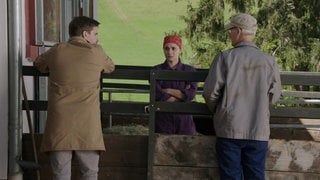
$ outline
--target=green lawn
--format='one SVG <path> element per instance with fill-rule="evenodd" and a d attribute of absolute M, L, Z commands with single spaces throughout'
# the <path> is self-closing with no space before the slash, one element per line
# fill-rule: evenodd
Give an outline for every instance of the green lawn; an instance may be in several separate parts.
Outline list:
<path fill-rule="evenodd" d="M 98 19 L 101 23 L 99 30 L 100 43 L 109 55 L 117 65 L 132 65 L 151 66 L 163 62 L 164 58 L 162 48 L 162 44 L 163 38 L 166 32 L 178 31 L 184 29 L 186 25 L 180 17 L 181 15 L 185 15 L 186 13 L 187 0 L 181 0 L 177 2 L 174 0 L 98 0 Z M 183 42 L 184 48 L 189 48 L 185 41 Z M 200 0 L 192 0 L 192 3 L 197 4 Z"/>
<path fill-rule="evenodd" d="M 162 44 L 163 38 L 167 32 L 178 31 L 182 30 L 187 26 L 179 16 L 186 15 L 188 0 L 180 0 L 179 2 L 175 2 L 175 0 L 98 0 L 98 19 L 100 23 L 99 34 L 100 41 L 99 42 L 113 60 L 116 65 L 128 65 L 151 66 L 164 62 L 164 57 L 162 49 Z M 112 99 L 115 100 L 143 101 L 150 100 L 148 94 L 140 94 L 124 93 L 120 94 L 114 93 Z M 188 49 L 188 46 L 185 40 L 183 40 L 183 48 Z M 200 0 L 191 0 L 196 5 Z M 147 84 L 148 82 L 136 81 L 139 83 L 143 83 Z M 183 62 L 188 63 L 183 56 Z M 104 94 L 104 99 L 107 99 L 107 94 Z M 116 80 L 107 80 L 113 82 Z"/>

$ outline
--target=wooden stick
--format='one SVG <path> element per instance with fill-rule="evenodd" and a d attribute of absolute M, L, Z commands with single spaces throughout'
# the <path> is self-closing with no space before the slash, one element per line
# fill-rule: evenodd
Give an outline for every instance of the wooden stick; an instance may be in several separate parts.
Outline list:
<path fill-rule="evenodd" d="M 35 163 L 39 164 L 38 163 L 38 159 L 36 145 L 34 136 L 33 125 L 31 120 L 30 109 L 27 96 L 25 84 L 23 76 L 22 78 L 22 92 L 24 99 L 24 103 L 26 110 L 27 117 L 29 130 L 31 137 L 33 152 Z M 36 170 L 37 180 L 40 180 L 40 173 L 39 169 Z"/>

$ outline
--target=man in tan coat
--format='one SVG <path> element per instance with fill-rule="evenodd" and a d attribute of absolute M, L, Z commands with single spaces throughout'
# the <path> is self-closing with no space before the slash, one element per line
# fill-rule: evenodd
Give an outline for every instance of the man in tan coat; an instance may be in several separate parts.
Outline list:
<path fill-rule="evenodd" d="M 49 72 L 48 93 L 48 117 L 41 147 L 41 152 L 48 152 L 53 172 L 54 180 L 71 180 L 71 163 L 73 152 L 77 158 L 80 165 L 81 179 L 90 180 L 96 180 L 98 176 L 99 151 L 104 151 L 105 149 L 101 125 L 99 96 L 100 86 L 100 77 L 101 73 L 111 73 L 114 69 L 114 65 L 111 59 L 105 53 L 101 47 L 97 45 L 98 39 L 98 28 L 99 22 L 93 19 L 83 16 L 76 17 L 69 23 L 69 32 L 70 38 L 67 42 L 57 44 L 47 51 L 39 56 L 35 61 L 35 65 L 40 72 Z"/>

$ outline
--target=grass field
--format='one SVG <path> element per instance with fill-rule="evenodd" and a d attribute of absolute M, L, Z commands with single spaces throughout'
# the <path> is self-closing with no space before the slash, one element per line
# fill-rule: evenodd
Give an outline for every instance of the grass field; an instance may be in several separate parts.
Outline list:
<path fill-rule="evenodd" d="M 163 38 L 166 32 L 178 31 L 183 29 L 187 26 L 180 17 L 181 15 L 185 15 L 187 11 L 186 7 L 187 7 L 188 0 L 181 0 L 177 2 L 174 0 L 98 0 L 98 18 L 101 23 L 99 30 L 100 43 L 109 55 L 117 65 L 136 65 L 151 66 L 163 62 L 164 58 L 162 48 L 162 44 Z M 185 41 L 183 42 L 184 48 L 189 48 Z M 192 3 L 197 4 L 200 0 L 192 0 Z"/>
<path fill-rule="evenodd" d="M 180 0 L 179 2 L 175 2 L 175 0 L 98 0 L 98 19 L 100 23 L 99 34 L 100 43 L 113 60 L 116 65 L 128 65 L 151 66 L 164 62 L 164 57 L 162 49 L 162 43 L 165 33 L 182 30 L 187 26 L 180 17 L 181 16 L 187 14 L 187 8 L 188 0 Z M 145 101 L 149 100 L 149 94 L 115 93 L 117 94 L 113 94 L 113 100 Z M 148 84 L 148 82 L 136 81 L 130 83 Z M 188 46 L 185 40 L 183 40 L 183 48 L 187 49 Z M 200 0 L 192 0 L 195 6 Z M 184 63 L 190 63 L 185 60 L 182 56 Z M 107 95 L 105 94 L 103 99 L 107 99 Z M 107 80 L 111 82 L 115 80 Z M 125 80 L 120 82 L 126 82 Z"/>

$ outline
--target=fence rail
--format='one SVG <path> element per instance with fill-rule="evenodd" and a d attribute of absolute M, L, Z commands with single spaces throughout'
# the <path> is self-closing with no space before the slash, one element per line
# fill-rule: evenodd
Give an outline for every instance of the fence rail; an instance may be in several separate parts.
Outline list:
<path fill-rule="evenodd" d="M 116 82 L 104 82 L 104 79 L 127 80 L 142 80 L 151 82 L 152 77 L 163 80 L 186 80 L 191 81 L 204 82 L 207 75 L 208 71 L 204 69 L 200 69 L 196 72 L 151 71 L 150 70 L 151 67 L 139 66 L 116 66 L 115 72 L 108 74 L 102 74 L 101 83 L 101 93 L 108 93 L 109 100 L 102 99 L 101 108 L 102 111 L 108 113 L 132 113 L 143 114 L 147 113 L 146 108 L 149 104 L 149 102 L 142 103 L 140 102 L 118 102 L 112 100 L 112 94 L 117 93 L 140 93 L 151 94 L 149 84 L 122 83 Z M 272 117 L 283 117 L 320 119 L 320 112 L 319 108 L 320 104 L 320 91 L 307 91 L 283 90 L 282 97 L 278 102 L 279 106 L 271 106 L 270 112 Z M 281 72 L 281 78 L 283 86 L 293 85 L 308 86 L 320 86 L 320 73 L 316 72 Z M 163 103 L 157 102 L 155 105 L 162 110 L 169 112 L 188 112 L 192 114 L 197 114 L 210 115 L 210 113 L 203 102 L 186 103 Z M 41 73 L 32 66 L 23 66 L 23 76 L 47 76 L 49 74 Z M 40 111 L 46 111 L 47 101 L 39 101 L 29 100 L 30 108 L 31 110 Z M 202 94 L 202 88 L 200 85 L 198 92 L 198 94 Z"/>

